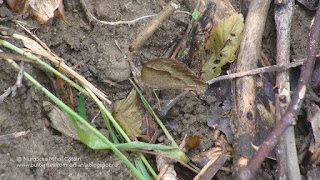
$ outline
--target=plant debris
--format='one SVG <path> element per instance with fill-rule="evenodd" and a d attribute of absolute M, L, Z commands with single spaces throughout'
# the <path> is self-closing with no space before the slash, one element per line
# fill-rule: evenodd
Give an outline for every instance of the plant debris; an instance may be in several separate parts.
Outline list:
<path fill-rule="evenodd" d="M 64 21 L 68 24 L 65 18 L 64 12 L 63 1 L 64 0 L 6 0 L 7 3 L 11 10 L 17 13 L 22 14 L 24 15 L 28 13 L 35 19 L 40 23 L 42 24 L 46 23 L 49 19 L 54 17 L 55 16 L 62 19 Z"/>
<path fill-rule="evenodd" d="M 217 27 L 212 29 L 210 33 L 210 36 L 208 40 L 205 45 L 205 49 L 211 52 L 213 54 L 210 54 L 208 60 L 205 61 L 202 66 L 202 73 L 201 77 L 205 82 L 221 74 L 221 67 L 228 63 L 232 62 L 235 58 L 235 53 L 239 47 L 242 36 L 242 32 L 244 25 L 243 21 L 243 16 L 240 14 L 233 14 L 232 16 L 226 19 L 220 21 Z"/>
<path fill-rule="evenodd" d="M 130 93 L 127 97 L 128 98 L 119 101 L 115 103 L 112 114 L 121 127 L 130 138 L 132 140 L 133 140 L 137 137 L 141 137 L 146 140 L 150 140 L 150 137 L 146 135 L 142 135 L 141 131 L 142 121 L 142 116 L 138 106 L 137 92 L 133 89 L 132 89 Z"/>

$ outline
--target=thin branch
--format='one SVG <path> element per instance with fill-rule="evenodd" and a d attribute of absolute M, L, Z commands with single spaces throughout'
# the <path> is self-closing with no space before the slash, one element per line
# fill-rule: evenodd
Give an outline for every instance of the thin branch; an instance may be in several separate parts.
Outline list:
<path fill-rule="evenodd" d="M 136 39 L 131 43 L 129 47 L 129 51 L 131 52 L 140 48 L 154 33 L 170 16 L 175 10 L 179 8 L 180 7 L 176 4 L 172 2 L 170 2 L 155 18 L 150 21 L 142 31 L 138 34 Z"/>
<path fill-rule="evenodd" d="M 295 142 L 294 127 L 289 127 L 279 141 L 276 152 L 277 156 L 277 173 L 278 179 L 285 180 L 285 179 L 296 180 L 300 180 L 301 178 Z M 288 0 L 286 1 L 278 2 L 275 6 L 275 20 L 277 31 L 277 65 L 288 65 L 290 62 L 290 32 L 293 9 L 294 4 L 293 0 Z M 276 85 L 278 88 L 278 92 L 276 95 L 276 108 L 275 112 L 276 118 L 276 124 L 279 122 L 287 109 L 291 100 L 290 93 L 290 87 L 289 72 L 287 71 L 277 72 Z"/>
<path fill-rule="evenodd" d="M 13 133 L 2 135 L 0 137 L 0 141 L 13 139 L 15 138 L 19 138 L 17 137 L 23 136 L 29 133 L 31 131 L 23 131 L 19 132 Z"/>
<path fill-rule="evenodd" d="M 278 71 L 282 71 L 287 70 L 291 68 L 303 65 L 303 63 L 307 60 L 305 59 L 301 59 L 287 65 L 276 65 L 268 66 L 251 70 L 240 72 L 234 73 L 227 75 L 220 76 L 207 81 L 206 83 L 210 85 L 220 81 L 237 78 L 251 75 L 255 75 L 257 74 L 271 72 Z"/>
<path fill-rule="evenodd" d="M 320 35 L 319 28 L 320 30 L 320 2 L 312 25 L 309 39 L 309 43 L 307 51 L 307 62 L 303 65 L 302 69 L 296 89 L 293 95 L 292 100 L 286 112 L 280 121 L 272 131 L 267 138 L 263 143 L 253 158 L 249 163 L 247 167 L 246 167 L 238 174 L 238 178 L 243 180 L 248 179 L 254 174 L 265 158 L 268 153 L 274 148 L 278 141 L 280 136 L 284 133 L 287 128 L 295 124 L 297 115 L 300 109 L 304 99 L 308 83 L 309 83 L 311 78 L 315 62 L 317 48 L 319 43 Z"/>

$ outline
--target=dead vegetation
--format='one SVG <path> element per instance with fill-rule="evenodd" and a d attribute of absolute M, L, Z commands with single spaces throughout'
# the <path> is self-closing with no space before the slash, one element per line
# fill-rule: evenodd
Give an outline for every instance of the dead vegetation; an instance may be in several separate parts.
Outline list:
<path fill-rule="evenodd" d="M 227 0 L 189 0 L 152 2 L 149 7 L 157 6 L 153 13 L 145 14 L 131 18 L 130 14 L 138 13 L 144 2 L 134 1 L 114 2 L 119 4 L 119 17 L 108 18 L 99 9 L 99 2 L 75 1 L 13 1 L 7 0 L 2 9 L 9 8 L 17 14 L 5 13 L 0 18 L 1 58 L 20 71 L 13 85 L 7 86 L 7 80 L 3 77 L 1 90 L 7 89 L 0 97 L 1 104 L 20 97 L 19 89 L 24 89 L 23 74 L 31 69 L 45 73 L 44 82 L 48 79 L 53 91 L 75 112 L 77 107 L 79 114 L 89 122 L 84 124 L 106 133 L 94 132 L 90 135 L 75 124 L 75 119 L 68 121 L 68 117 L 57 107 L 50 105 L 42 108 L 50 122 L 43 119 L 45 129 L 55 129 L 54 133 L 59 133 L 81 142 L 93 149 L 111 149 L 120 157 L 119 153 L 133 161 L 140 171 L 145 158 L 142 154 L 152 154 L 157 156 L 149 156 L 158 167 L 157 172 L 149 171 L 152 177 L 159 173 L 157 179 L 222 179 L 227 178 L 254 179 L 256 173 L 260 176 L 256 179 L 316 179 L 320 176 L 318 167 L 320 151 L 319 117 L 320 117 L 319 90 L 320 84 L 318 52 L 320 21 L 320 11 L 315 1 L 276 0 L 274 5 L 271 0 L 258 0 L 234 2 Z M 32 135 L 33 128 L 26 128 L 21 131 L 8 131 L 5 127 L 0 142 L 9 142 L 10 148 L 12 139 L 21 139 Z M 110 148 L 109 140 L 116 144 L 133 142 L 143 147 L 125 152 L 128 148 L 120 147 L 121 151 Z M 305 53 L 296 45 L 299 35 L 306 37 L 310 29 L 300 30 L 298 36 L 295 31 L 301 26 L 296 25 L 295 21 L 311 28 L 308 40 L 302 41 Z M 73 43 L 71 34 L 56 43 L 49 40 L 63 35 L 69 29 L 78 29 L 80 39 Z M 35 54 L 54 66 L 50 71 L 55 75 L 40 67 L 46 63 L 31 57 L 28 52 Z M 177 148 L 179 158 L 168 150 L 147 148 L 147 143 L 154 145 L 166 145 L 160 148 Z M 28 23 L 33 20 L 22 21 L 28 14 L 41 24 L 40 33 Z M 8 41 L 24 49 L 19 55 L 2 42 Z M 36 170 L 43 174 L 31 173 L 35 177 L 49 178 L 53 175 L 44 175 L 48 168 Z M 61 30 L 50 35 L 46 34 L 48 23 Z M 130 83 L 132 78 L 139 87 L 151 106 Z M 295 13 L 307 14 L 314 19 L 294 19 Z M 38 97 L 31 102 L 38 104 L 47 102 L 45 97 Z M 90 29 L 100 34 L 108 33 L 105 39 L 89 33 Z M 81 20 L 78 24 L 67 19 L 74 15 Z M 274 30 L 274 45 L 266 40 Z M 132 172 L 137 177 L 152 178 L 147 174 Z M 18 157 L 36 155 L 19 151 Z M 66 54 L 66 47 L 78 60 Z M 295 12 L 298 6 L 309 8 Z M 54 16 L 63 19 L 64 25 L 54 18 Z M 91 54 L 81 58 L 86 49 Z M 93 98 L 84 101 L 83 94 Z M 267 26 L 270 21 L 274 23 L 275 28 Z M 112 109 L 112 118 L 106 113 Z M 13 61 L 21 61 L 20 67 Z M 76 85 L 72 80 L 76 80 L 81 86 Z M 84 138 L 81 133 L 93 138 Z M 125 20 L 120 16 L 127 13 Z M 7 118 L 6 111 L 0 111 Z M 58 111 L 57 115 L 53 115 L 53 110 Z M 9 120 L 5 117 L 0 123 Z M 88 41 L 87 32 L 92 40 Z M 153 18 L 148 24 L 147 18 Z M 9 174 L 5 166 L 3 171 Z M 42 40 L 37 34 L 47 39 Z M 43 111 L 39 108 L 32 111 Z M 122 159 L 129 168 L 128 162 Z M 64 4 L 68 4 L 65 11 Z"/>

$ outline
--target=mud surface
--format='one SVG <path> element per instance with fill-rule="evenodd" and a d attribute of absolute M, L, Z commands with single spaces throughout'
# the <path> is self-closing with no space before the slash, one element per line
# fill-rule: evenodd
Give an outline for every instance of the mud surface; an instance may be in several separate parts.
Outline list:
<path fill-rule="evenodd" d="M 90 23 L 84 12 L 82 7 L 77 0 L 65 1 L 66 20 L 74 26 L 69 26 L 60 19 L 53 19 L 44 25 L 40 25 L 29 17 L 21 19 L 27 26 L 59 56 L 63 58 L 67 63 L 71 67 L 100 89 L 107 93 L 109 99 L 113 102 L 125 98 L 132 87 L 127 79 L 132 76 L 127 60 L 131 57 L 137 68 L 151 59 L 163 56 L 176 37 L 181 40 L 190 18 L 185 14 L 174 14 L 146 43 L 140 50 L 130 53 L 127 48 L 136 36 L 151 19 L 142 20 L 132 25 L 119 25 L 115 26 L 101 25 L 94 22 Z M 95 151 L 73 139 L 65 136 L 53 129 L 44 125 L 45 116 L 41 105 L 44 100 L 49 100 L 28 81 L 24 81 L 16 96 L 7 98 L 4 102 L 0 103 L 0 135 L 24 131 L 28 131 L 28 135 L 8 140 L 0 141 L 0 179 L 126 179 L 131 176 L 128 169 L 111 151 Z M 184 136 L 200 135 L 201 139 L 200 146 L 189 152 L 190 157 L 212 147 L 214 143 L 214 130 L 207 125 L 207 105 L 214 102 L 211 98 L 200 98 L 197 94 L 189 92 L 185 97 L 174 106 L 163 120 L 175 138 L 180 143 Z M 105 0 L 88 1 L 87 6 L 95 16 L 101 20 L 109 21 L 130 20 L 146 15 L 158 13 L 162 9 L 158 1 L 150 0 L 121 0 L 117 1 Z M 305 55 L 308 38 L 310 22 L 314 12 L 308 10 L 300 5 L 296 5 L 292 26 L 292 55 Z M 263 38 L 262 50 L 271 61 L 275 61 L 276 52 L 275 47 L 276 41 L 273 17 L 273 6 L 271 6 L 265 32 Z M 4 61 L 0 60 L 0 93 L 14 84 L 17 74 L 9 64 Z M 26 71 L 34 77 L 47 88 L 62 98 L 50 79 L 50 75 L 31 65 L 26 65 Z M 179 92 L 165 91 L 160 94 L 161 103 L 166 101 L 176 96 Z M 92 119 L 97 114 L 98 110 L 89 100 L 88 119 Z M 0 17 L 14 16 L 3 3 L 0 8 Z M 97 127 L 100 131 L 104 131 L 105 127 L 101 115 L 92 124 Z M 6 22 L 2 24 L 10 27 L 21 33 L 26 33 L 12 22 Z M 59 167 L 34 167 L 48 163 Z M 182 5 L 181 10 L 191 11 Z M 154 108 L 157 108 L 155 99 L 153 99 Z M 13 43 L 19 46 L 19 41 Z M 239 4 L 233 3 L 236 8 Z"/>

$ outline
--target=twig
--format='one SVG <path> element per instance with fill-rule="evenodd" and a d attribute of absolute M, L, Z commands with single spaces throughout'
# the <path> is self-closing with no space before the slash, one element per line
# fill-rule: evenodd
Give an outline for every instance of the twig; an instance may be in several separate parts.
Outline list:
<path fill-rule="evenodd" d="M 174 98 L 170 100 L 162 106 L 161 111 L 158 112 L 159 115 L 163 117 L 166 116 L 166 115 L 171 108 L 182 98 L 190 91 L 183 91 L 183 92 L 179 94 L 179 95 Z"/>
<path fill-rule="evenodd" d="M 22 136 L 27 135 L 25 134 L 29 133 L 29 131 L 20 131 L 22 132 L 10 133 L 12 134 L 1 135 L 0 137 L 0 141 L 12 139 Z"/>
<path fill-rule="evenodd" d="M 195 180 L 202 180 L 213 179 L 213 178 L 218 171 L 219 170 L 220 170 L 224 163 L 228 160 L 229 156 L 224 154 L 221 154 L 218 158 L 213 161 L 214 160 L 210 160 L 201 171 L 194 179 Z"/>
<path fill-rule="evenodd" d="M 152 35 L 161 25 L 164 21 L 168 19 L 169 17 L 179 6 L 172 2 L 171 2 L 151 21 L 146 26 L 139 34 L 135 40 L 131 43 L 129 47 L 129 51 L 133 51 L 139 49 Z"/>
<path fill-rule="evenodd" d="M 295 142 L 294 129 L 293 127 L 289 127 L 279 141 L 276 152 L 277 156 L 277 173 L 278 179 L 300 180 L 301 178 Z M 275 5 L 275 20 L 277 31 L 277 65 L 288 65 L 290 62 L 290 32 L 293 9 L 294 4 L 293 0 L 287 0 Z M 278 88 L 278 92 L 276 95 L 276 108 L 275 112 L 276 118 L 276 125 L 280 121 L 283 114 L 284 114 L 288 107 L 291 99 L 290 94 L 290 87 L 289 72 L 287 71 L 277 72 L 276 85 Z"/>
<path fill-rule="evenodd" d="M 235 137 L 234 148 L 235 146 L 234 157 L 234 163 L 235 161 L 234 171 L 237 172 L 243 167 L 243 162 L 251 158 L 254 153 L 254 149 L 249 146 L 250 143 L 254 141 L 257 130 L 256 107 L 255 103 L 256 93 L 256 80 L 254 76 L 238 78 L 233 86 L 233 94 L 234 92 L 233 101 L 234 107 L 232 119 L 232 130 Z M 265 25 L 267 14 L 271 0 L 255 0 L 250 2 L 250 5 L 243 32 L 243 37 L 240 46 L 238 58 L 236 62 L 236 71 L 238 72 L 251 70 L 257 68 L 258 61 L 260 53 L 262 37 Z"/>
<path fill-rule="evenodd" d="M 160 171 L 159 175 L 160 176 L 156 178 L 158 179 L 157 180 L 163 179 L 161 180 L 175 180 L 177 179 L 176 175 L 177 175 L 174 169 L 173 162 L 171 159 L 168 159 L 159 155 L 156 158 L 157 165 L 157 169 Z"/>
<path fill-rule="evenodd" d="M 22 84 L 23 78 L 24 66 L 24 62 L 22 62 L 21 61 L 20 66 L 21 67 L 18 73 L 17 79 L 15 85 L 12 87 L 11 92 L 12 90 L 11 95 L 13 98 L 16 94 L 16 90 L 24 85 Z"/>
<path fill-rule="evenodd" d="M 14 22 L 21 27 L 23 29 L 37 41 L 45 50 L 53 56 L 57 57 L 58 59 L 58 57 L 46 44 L 42 41 L 33 33 L 23 25 L 23 23 L 17 20 Z"/>
<path fill-rule="evenodd" d="M 271 72 L 278 71 L 282 71 L 287 70 L 291 68 L 303 65 L 303 63 L 307 60 L 305 59 L 301 59 L 286 65 L 275 65 L 259 68 L 247 71 L 234 73 L 227 75 L 220 76 L 216 78 L 210 80 L 205 83 L 209 84 L 213 84 L 220 81 L 237 78 L 251 75 L 255 75 L 257 74 Z"/>
<path fill-rule="evenodd" d="M 0 103 L 7 97 L 11 94 L 11 87 L 9 87 L 0 97 Z"/>
<path fill-rule="evenodd" d="M 0 97 L 0 103 L 11 94 L 11 95 L 13 98 L 16 94 L 17 89 L 21 87 L 22 87 L 23 74 L 24 70 L 24 62 L 22 61 L 20 65 L 21 68 L 20 68 L 17 78 L 15 85 L 12 86 L 7 89 Z M 3 58 L 4 59 L 9 57 L 2 57 L 1 55 L 6 54 L 1 51 L 3 50 L 0 50 L 0 54 L 0 58 Z"/>
<path fill-rule="evenodd" d="M 272 131 L 267 138 L 263 143 L 253 158 L 249 163 L 248 166 L 243 169 L 238 175 L 239 179 L 249 179 L 253 175 L 264 159 L 269 152 L 274 148 L 278 141 L 280 136 L 284 133 L 287 128 L 295 124 L 297 115 L 300 109 L 304 99 L 306 91 L 306 87 L 310 81 L 311 78 L 316 57 L 316 52 L 318 45 L 320 37 L 320 31 L 319 33 L 320 25 L 320 5 L 319 3 L 311 29 L 308 46 L 307 53 L 307 62 L 303 65 L 302 69 L 296 89 L 293 95 L 292 100 L 286 112 L 280 121 Z"/>

